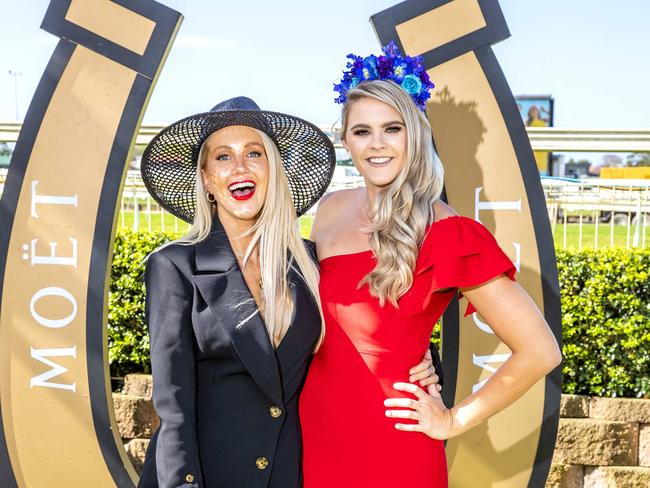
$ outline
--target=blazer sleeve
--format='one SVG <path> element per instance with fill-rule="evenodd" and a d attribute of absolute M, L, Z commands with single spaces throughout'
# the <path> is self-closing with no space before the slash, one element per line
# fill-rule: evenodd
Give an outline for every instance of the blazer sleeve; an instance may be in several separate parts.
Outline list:
<path fill-rule="evenodd" d="M 191 316 L 193 289 L 175 265 L 165 256 L 155 251 L 148 259 L 145 274 L 146 297 L 145 314 L 149 329 L 153 385 L 153 403 L 161 421 L 156 444 L 156 467 L 159 488 L 198 488 L 203 485 L 198 448 L 196 420 L 196 367 Z"/>

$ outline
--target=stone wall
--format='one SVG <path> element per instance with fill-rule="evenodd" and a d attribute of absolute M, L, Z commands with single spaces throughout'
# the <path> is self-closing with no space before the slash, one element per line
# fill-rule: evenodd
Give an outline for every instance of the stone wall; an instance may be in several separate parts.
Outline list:
<path fill-rule="evenodd" d="M 650 488 L 650 400 L 603 398 L 568 395 L 563 395 L 560 412 L 561 416 L 551 472 L 546 486 L 556 488 L 606 488 L 610 487 L 643 488 Z"/>
<path fill-rule="evenodd" d="M 650 400 L 601 398 L 570 395 L 562 395 L 559 431 L 547 488 L 607 488 L 611 487 L 650 488 Z M 118 426 L 125 448 L 137 471 L 140 472 L 150 437 L 158 426 L 159 422 L 151 401 L 151 377 L 147 375 L 127 375 L 122 393 L 114 393 L 113 398 Z"/>
<path fill-rule="evenodd" d="M 118 429 L 127 453 L 138 473 L 141 472 L 147 447 L 152 434 L 159 425 L 159 419 L 155 412 L 151 398 L 152 390 L 151 375 L 130 374 L 126 376 L 122 393 L 113 393 L 113 400 Z"/>

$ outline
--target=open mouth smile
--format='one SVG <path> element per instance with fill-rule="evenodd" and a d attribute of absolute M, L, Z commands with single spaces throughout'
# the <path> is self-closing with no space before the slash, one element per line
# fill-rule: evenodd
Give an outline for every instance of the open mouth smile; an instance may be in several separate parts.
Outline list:
<path fill-rule="evenodd" d="M 233 198 L 237 200 L 248 200 L 254 195 L 255 191 L 255 182 L 249 180 L 231 183 L 228 187 L 228 191 L 229 190 Z"/>
<path fill-rule="evenodd" d="M 393 158 L 391 157 L 384 156 L 380 157 L 378 156 L 374 156 L 376 157 L 370 157 L 365 160 L 371 165 L 376 167 L 380 167 L 385 166 L 391 162 Z"/>

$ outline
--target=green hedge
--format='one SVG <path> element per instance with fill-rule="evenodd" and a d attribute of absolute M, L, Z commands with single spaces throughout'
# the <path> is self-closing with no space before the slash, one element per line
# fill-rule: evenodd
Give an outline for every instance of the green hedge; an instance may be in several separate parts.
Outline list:
<path fill-rule="evenodd" d="M 650 249 L 627 250 L 620 248 L 608 248 L 603 250 L 557 251 L 559 278 L 561 289 L 563 341 L 563 391 L 567 393 L 613 397 L 650 397 L 650 284 L 647 279 L 650 268 Z"/>
<path fill-rule="evenodd" d="M 149 344 L 147 328 L 144 318 L 144 284 L 143 279 L 144 265 L 143 261 L 149 253 L 162 244 L 176 236 L 169 233 L 134 232 L 126 230 L 119 230 L 115 238 L 108 306 L 108 341 L 111 376 L 122 376 L 131 372 L 150 372 Z"/>
<path fill-rule="evenodd" d="M 630 250 L 615 248 L 598 250 L 557 250 L 563 316 L 564 392 L 597 396 L 650 397 L 650 285 L 647 280 L 650 267 L 650 250 Z M 148 253 L 167 240 L 173 238 L 173 234 L 121 231 L 116 236 L 109 300 L 109 354 L 112 376 L 122 376 L 129 372 L 149 372 L 149 347 L 144 316 L 143 260 Z"/>

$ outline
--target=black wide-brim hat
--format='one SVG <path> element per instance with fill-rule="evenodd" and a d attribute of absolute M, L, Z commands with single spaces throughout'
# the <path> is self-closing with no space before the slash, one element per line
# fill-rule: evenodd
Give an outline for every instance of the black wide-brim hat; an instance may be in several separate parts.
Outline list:
<path fill-rule="evenodd" d="M 322 197 L 331 181 L 336 163 L 334 146 L 326 134 L 313 124 L 294 116 L 261 110 L 254 101 L 246 97 L 237 97 L 217 104 L 211 111 L 190 116 L 171 124 L 155 136 L 144 151 L 141 162 L 141 173 L 145 185 L 154 200 L 172 214 L 189 223 L 194 220 L 196 195 L 196 170 L 200 148 L 207 138 L 216 131 L 229 126 L 241 125 L 260 130 L 269 136 L 276 145 L 281 156 L 296 213 L 300 216 Z"/>

